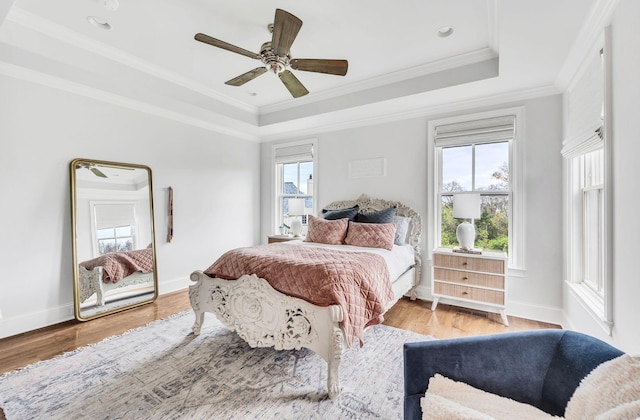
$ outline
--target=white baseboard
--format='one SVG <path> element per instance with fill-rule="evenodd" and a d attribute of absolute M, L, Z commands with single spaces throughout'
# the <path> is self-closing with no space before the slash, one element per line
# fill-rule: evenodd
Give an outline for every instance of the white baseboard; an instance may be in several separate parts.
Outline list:
<path fill-rule="evenodd" d="M 41 328 L 70 320 L 74 319 L 74 307 L 72 302 L 68 304 L 59 306 L 39 311 L 13 317 L 9 317 L 5 316 L 0 322 L 0 338 L 4 338 Z"/>
<path fill-rule="evenodd" d="M 527 303 L 515 301 L 508 301 L 506 311 L 507 315 L 526 319 L 555 324 L 562 326 L 566 325 L 566 320 L 562 308 L 556 308 L 545 306 L 535 305 Z M 419 299 L 429 301 L 433 301 L 433 297 L 429 286 L 420 285 L 416 287 L 415 292 Z M 468 305 L 453 300 L 441 299 L 440 302 L 459 306 L 469 307 L 475 309 L 488 309 L 480 305 Z"/>
<path fill-rule="evenodd" d="M 53 325 L 74 319 L 74 306 L 72 301 L 70 303 L 26 314 L 10 317 L 4 316 L 0 321 L 0 339 L 27 332 Z M 188 277 L 185 277 L 159 283 L 159 293 L 160 295 L 184 289 L 186 289 L 191 283 Z"/>

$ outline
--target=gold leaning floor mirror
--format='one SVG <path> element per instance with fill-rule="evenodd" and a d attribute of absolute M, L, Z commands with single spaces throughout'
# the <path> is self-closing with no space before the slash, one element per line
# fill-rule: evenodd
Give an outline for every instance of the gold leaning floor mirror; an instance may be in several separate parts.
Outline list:
<path fill-rule="evenodd" d="M 74 302 L 76 319 L 84 321 L 155 301 L 158 294 L 155 246 L 152 182 L 151 168 L 143 165 L 84 159 L 75 159 L 70 164 L 71 208 Z"/>

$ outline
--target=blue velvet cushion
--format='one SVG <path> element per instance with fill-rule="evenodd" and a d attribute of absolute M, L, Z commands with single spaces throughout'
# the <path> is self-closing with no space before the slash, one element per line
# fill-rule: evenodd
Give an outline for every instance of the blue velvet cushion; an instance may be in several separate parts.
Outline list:
<path fill-rule="evenodd" d="M 412 343 L 405 343 L 404 348 L 404 373 L 405 399 L 404 416 L 405 420 L 422 418 L 420 399 L 426 391 L 429 379 L 437 373 L 454 380 L 466 383 L 479 389 L 532 405 L 552 415 L 563 416 L 567 403 L 580 382 L 589 372 L 602 363 L 622 355 L 621 351 L 591 336 L 566 330 L 538 330 Z"/>
<path fill-rule="evenodd" d="M 383 209 L 384 210 L 362 213 L 358 213 L 356 216 L 355 221 L 361 223 L 394 223 L 396 214 L 396 208 L 394 207 Z"/>
<path fill-rule="evenodd" d="M 328 220 L 336 220 L 346 218 L 351 221 L 355 221 L 356 216 L 359 211 L 359 205 L 346 209 L 330 210 L 322 209 L 322 218 Z"/>

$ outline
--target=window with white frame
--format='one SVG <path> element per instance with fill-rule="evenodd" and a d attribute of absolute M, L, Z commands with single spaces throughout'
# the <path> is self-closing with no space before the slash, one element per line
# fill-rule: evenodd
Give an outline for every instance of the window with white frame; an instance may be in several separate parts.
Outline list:
<path fill-rule="evenodd" d="M 595 49 L 576 82 L 569 88 L 564 98 L 567 118 L 567 130 L 562 151 L 565 162 L 564 176 L 565 188 L 565 243 L 566 275 L 572 290 L 603 328 L 610 334 L 613 323 L 611 271 L 610 260 L 610 181 L 608 161 L 612 148 L 608 139 L 606 111 L 611 104 L 607 94 L 609 84 L 605 43 L 604 49 Z M 608 36 L 606 30 L 603 43 L 607 42 Z"/>
<path fill-rule="evenodd" d="M 130 251 L 136 249 L 137 245 L 136 218 L 136 207 L 135 203 L 129 202 L 91 202 L 92 212 L 92 222 L 95 228 L 93 235 L 94 239 L 94 255 L 103 255 L 112 252 Z"/>
<path fill-rule="evenodd" d="M 434 246 L 451 247 L 457 246 L 456 228 L 463 220 L 453 218 L 453 199 L 454 195 L 479 194 L 481 199 L 481 211 L 479 219 L 474 220 L 476 231 L 475 248 L 508 252 L 511 270 L 524 270 L 523 219 L 520 215 L 521 209 L 519 205 L 523 191 L 519 165 L 521 158 L 517 153 L 516 139 L 519 134 L 519 119 L 523 113 L 521 107 L 484 113 L 450 118 L 430 122 L 429 139 L 433 152 L 433 168 L 434 201 L 433 216 Z"/>
<path fill-rule="evenodd" d="M 303 141 L 292 143 L 274 145 L 275 169 L 276 218 L 275 224 L 281 228 L 277 231 L 289 232 L 294 219 L 301 220 L 303 227 L 303 234 L 306 229 L 308 214 L 314 214 L 314 189 L 315 175 L 314 170 L 315 164 L 314 151 L 315 141 Z"/>

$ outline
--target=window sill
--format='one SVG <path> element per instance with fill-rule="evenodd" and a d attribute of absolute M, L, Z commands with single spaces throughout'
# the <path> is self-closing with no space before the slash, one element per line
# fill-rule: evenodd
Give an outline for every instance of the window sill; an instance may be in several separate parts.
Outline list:
<path fill-rule="evenodd" d="M 607 320 L 605 314 L 604 307 L 604 303 L 601 297 L 594 292 L 587 286 L 581 283 L 575 283 L 567 281 L 569 289 L 579 302 L 607 335 L 611 336 L 612 332 L 613 322 Z"/>

